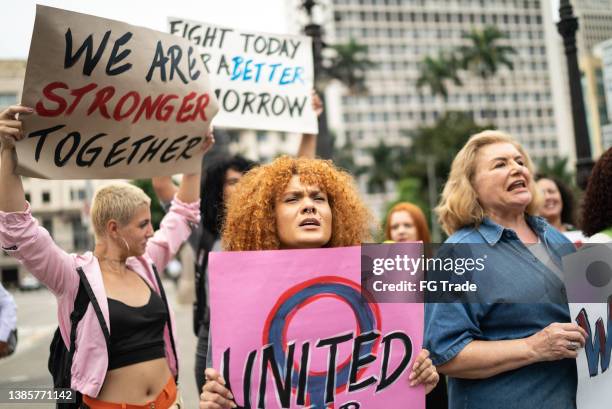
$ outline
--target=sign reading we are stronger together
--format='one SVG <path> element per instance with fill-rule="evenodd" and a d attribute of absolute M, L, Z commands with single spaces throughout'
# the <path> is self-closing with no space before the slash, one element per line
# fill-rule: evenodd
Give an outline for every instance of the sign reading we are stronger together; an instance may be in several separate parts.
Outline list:
<path fill-rule="evenodd" d="M 361 293 L 361 247 L 341 248 L 231 252 L 213 252 L 210 257 L 211 331 L 213 365 L 224 377 L 239 407 L 246 408 L 381 409 L 425 408 L 424 387 L 410 387 L 408 377 L 413 363 L 421 348 L 423 331 L 423 304 L 393 303 L 376 303 Z"/>
<path fill-rule="evenodd" d="M 212 118 L 219 108 L 199 54 L 188 41 L 169 34 L 84 14 L 38 5 L 27 65 L 22 104 L 34 108 L 35 114 L 23 117 L 25 138 L 17 144 L 18 172 L 27 176 L 56 179 L 113 178 L 140 178 L 198 171 L 201 165 L 201 145 Z"/>

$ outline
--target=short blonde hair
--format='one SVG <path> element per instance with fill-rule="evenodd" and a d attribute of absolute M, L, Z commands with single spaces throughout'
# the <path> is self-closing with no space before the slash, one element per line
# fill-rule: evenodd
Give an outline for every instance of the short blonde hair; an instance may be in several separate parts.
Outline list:
<path fill-rule="evenodd" d="M 541 200 L 539 192 L 533 180 L 534 166 L 528 154 L 518 142 L 509 135 L 501 131 L 487 130 L 472 136 L 456 156 L 453 161 L 448 179 L 444 187 L 440 201 L 435 210 L 438 215 L 440 224 L 445 232 L 449 235 L 463 227 L 471 225 L 479 225 L 486 215 L 478 200 L 476 192 L 473 186 L 473 181 L 476 171 L 476 161 L 479 150 L 486 146 L 497 143 L 509 143 L 516 147 L 523 157 L 526 165 L 532 176 L 532 183 L 529 183 L 529 190 L 532 195 L 532 200 L 526 210 L 529 215 L 536 215 Z"/>
<path fill-rule="evenodd" d="M 280 248 L 276 225 L 275 203 L 287 186 L 293 175 L 298 175 L 302 184 L 320 187 L 328 196 L 332 215 L 332 233 L 330 241 L 325 247 L 336 247 L 358 245 L 371 239 L 369 228 L 373 219 L 367 207 L 361 199 L 352 177 L 347 173 L 335 167 L 331 161 L 303 158 L 293 158 L 286 156 L 281 156 L 269 164 L 256 167 L 245 174 L 238 184 L 228 203 L 223 232 L 223 246 L 225 250 L 234 251 L 261 250 L 271 250 Z"/>
<path fill-rule="evenodd" d="M 127 224 L 132 218 L 137 210 L 143 206 L 150 206 L 151 200 L 144 191 L 136 186 L 126 183 L 115 182 L 100 188 L 95 192 L 91 208 L 91 217 L 92 223 L 96 237 L 100 237 L 104 236 L 107 222 L 112 219 L 116 220 L 121 225 Z"/>

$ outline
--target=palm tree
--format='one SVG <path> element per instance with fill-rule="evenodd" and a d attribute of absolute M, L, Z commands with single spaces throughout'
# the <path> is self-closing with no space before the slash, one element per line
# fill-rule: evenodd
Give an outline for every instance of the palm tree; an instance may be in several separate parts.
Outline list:
<path fill-rule="evenodd" d="M 373 164 L 363 169 L 367 175 L 367 185 L 369 193 L 387 193 L 387 182 L 399 180 L 402 170 L 400 158 L 402 157 L 402 150 L 397 146 L 392 146 L 386 145 L 384 141 L 380 140 L 378 145 L 366 148 L 366 150 L 372 158 Z"/>
<path fill-rule="evenodd" d="M 458 75 L 459 61 L 456 56 L 452 54 L 448 56 L 441 52 L 436 57 L 427 56 L 421 61 L 420 68 L 420 75 L 417 81 L 417 86 L 419 89 L 426 86 L 429 88 L 432 95 L 441 95 L 446 102 L 448 96 L 448 92 L 446 84 L 449 79 L 456 85 L 460 86 L 463 85 Z"/>
<path fill-rule="evenodd" d="M 482 80 L 483 89 L 488 101 L 490 98 L 489 83 L 489 79 L 495 75 L 503 65 L 512 70 L 514 66 L 511 59 L 512 55 L 517 53 L 514 47 L 506 45 L 500 44 L 500 40 L 505 38 L 504 34 L 496 27 L 492 26 L 488 26 L 481 30 L 474 29 L 463 37 L 468 40 L 470 44 L 460 47 L 459 50 L 462 58 L 463 68 L 469 70 Z"/>
<path fill-rule="evenodd" d="M 573 188 L 571 190 L 577 190 L 574 181 L 575 176 L 573 172 L 568 171 L 568 157 L 554 157 L 552 160 L 542 159 L 538 162 L 538 172 L 544 175 L 553 176 L 559 179 L 567 185 Z"/>
<path fill-rule="evenodd" d="M 365 82 L 365 76 L 367 71 L 376 65 L 374 62 L 368 59 L 368 46 L 358 43 L 355 39 L 351 38 L 347 44 L 337 44 L 329 47 L 333 54 L 323 62 L 323 74 L 329 79 L 334 79 L 338 80 L 346 86 L 352 94 L 364 93 L 367 89 Z"/>
<path fill-rule="evenodd" d="M 365 167 L 356 164 L 354 158 L 354 151 L 355 147 L 349 133 L 347 134 L 343 145 L 338 147 L 334 153 L 333 161 L 335 165 L 353 175 L 356 177 L 361 175 L 366 171 Z M 337 137 L 333 131 L 331 133 L 334 146 L 336 146 Z"/>

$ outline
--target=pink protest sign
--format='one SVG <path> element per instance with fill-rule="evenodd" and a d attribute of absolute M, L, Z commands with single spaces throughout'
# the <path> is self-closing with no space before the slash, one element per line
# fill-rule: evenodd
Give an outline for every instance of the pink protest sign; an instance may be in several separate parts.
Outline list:
<path fill-rule="evenodd" d="M 410 387 L 408 379 L 412 363 L 421 349 L 423 328 L 423 304 L 391 303 L 378 305 L 360 294 L 361 247 L 245 252 L 224 252 L 211 254 L 209 270 L 213 364 L 224 376 L 239 406 L 245 408 L 328 408 L 363 409 L 424 408 L 424 387 Z"/>

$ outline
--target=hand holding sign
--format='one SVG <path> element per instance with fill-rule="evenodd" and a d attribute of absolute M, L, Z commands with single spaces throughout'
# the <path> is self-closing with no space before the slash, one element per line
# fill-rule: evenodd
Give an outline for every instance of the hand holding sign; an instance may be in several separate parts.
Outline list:
<path fill-rule="evenodd" d="M 429 351 L 423 348 L 416 358 L 409 376 L 410 386 L 415 386 L 421 384 L 425 385 L 426 395 L 433 390 L 439 381 L 439 375 L 436 368 L 429 357 Z"/>
<path fill-rule="evenodd" d="M 206 154 L 213 146 L 216 141 L 215 140 L 212 125 L 208 130 L 205 135 L 204 141 L 202 142 L 201 149 L 203 154 Z"/>
<path fill-rule="evenodd" d="M 573 323 L 552 323 L 542 330 L 527 338 L 528 345 L 534 353 L 538 362 L 559 360 L 568 358 L 575 359 L 578 354 L 577 349 L 584 347 L 587 334 L 585 330 L 578 325 Z"/>
<path fill-rule="evenodd" d="M 313 89 L 311 92 L 311 98 L 313 111 L 314 111 L 317 117 L 318 117 L 322 114 L 324 109 L 322 101 L 317 92 Z"/>
<path fill-rule="evenodd" d="M 23 139 L 24 135 L 23 136 L 22 123 L 17 116 L 20 114 L 28 114 L 34 112 L 32 108 L 16 105 L 6 108 L 0 115 L 0 144 L 2 149 L 13 149 L 16 141 Z"/>
<path fill-rule="evenodd" d="M 207 368 L 205 374 L 206 382 L 202 388 L 202 392 L 200 396 L 200 403 L 199 405 L 200 409 L 209 409 L 221 407 L 224 408 L 236 408 L 237 406 L 233 400 L 234 398 L 230 391 L 225 387 L 226 383 L 222 376 L 213 368 Z"/>

